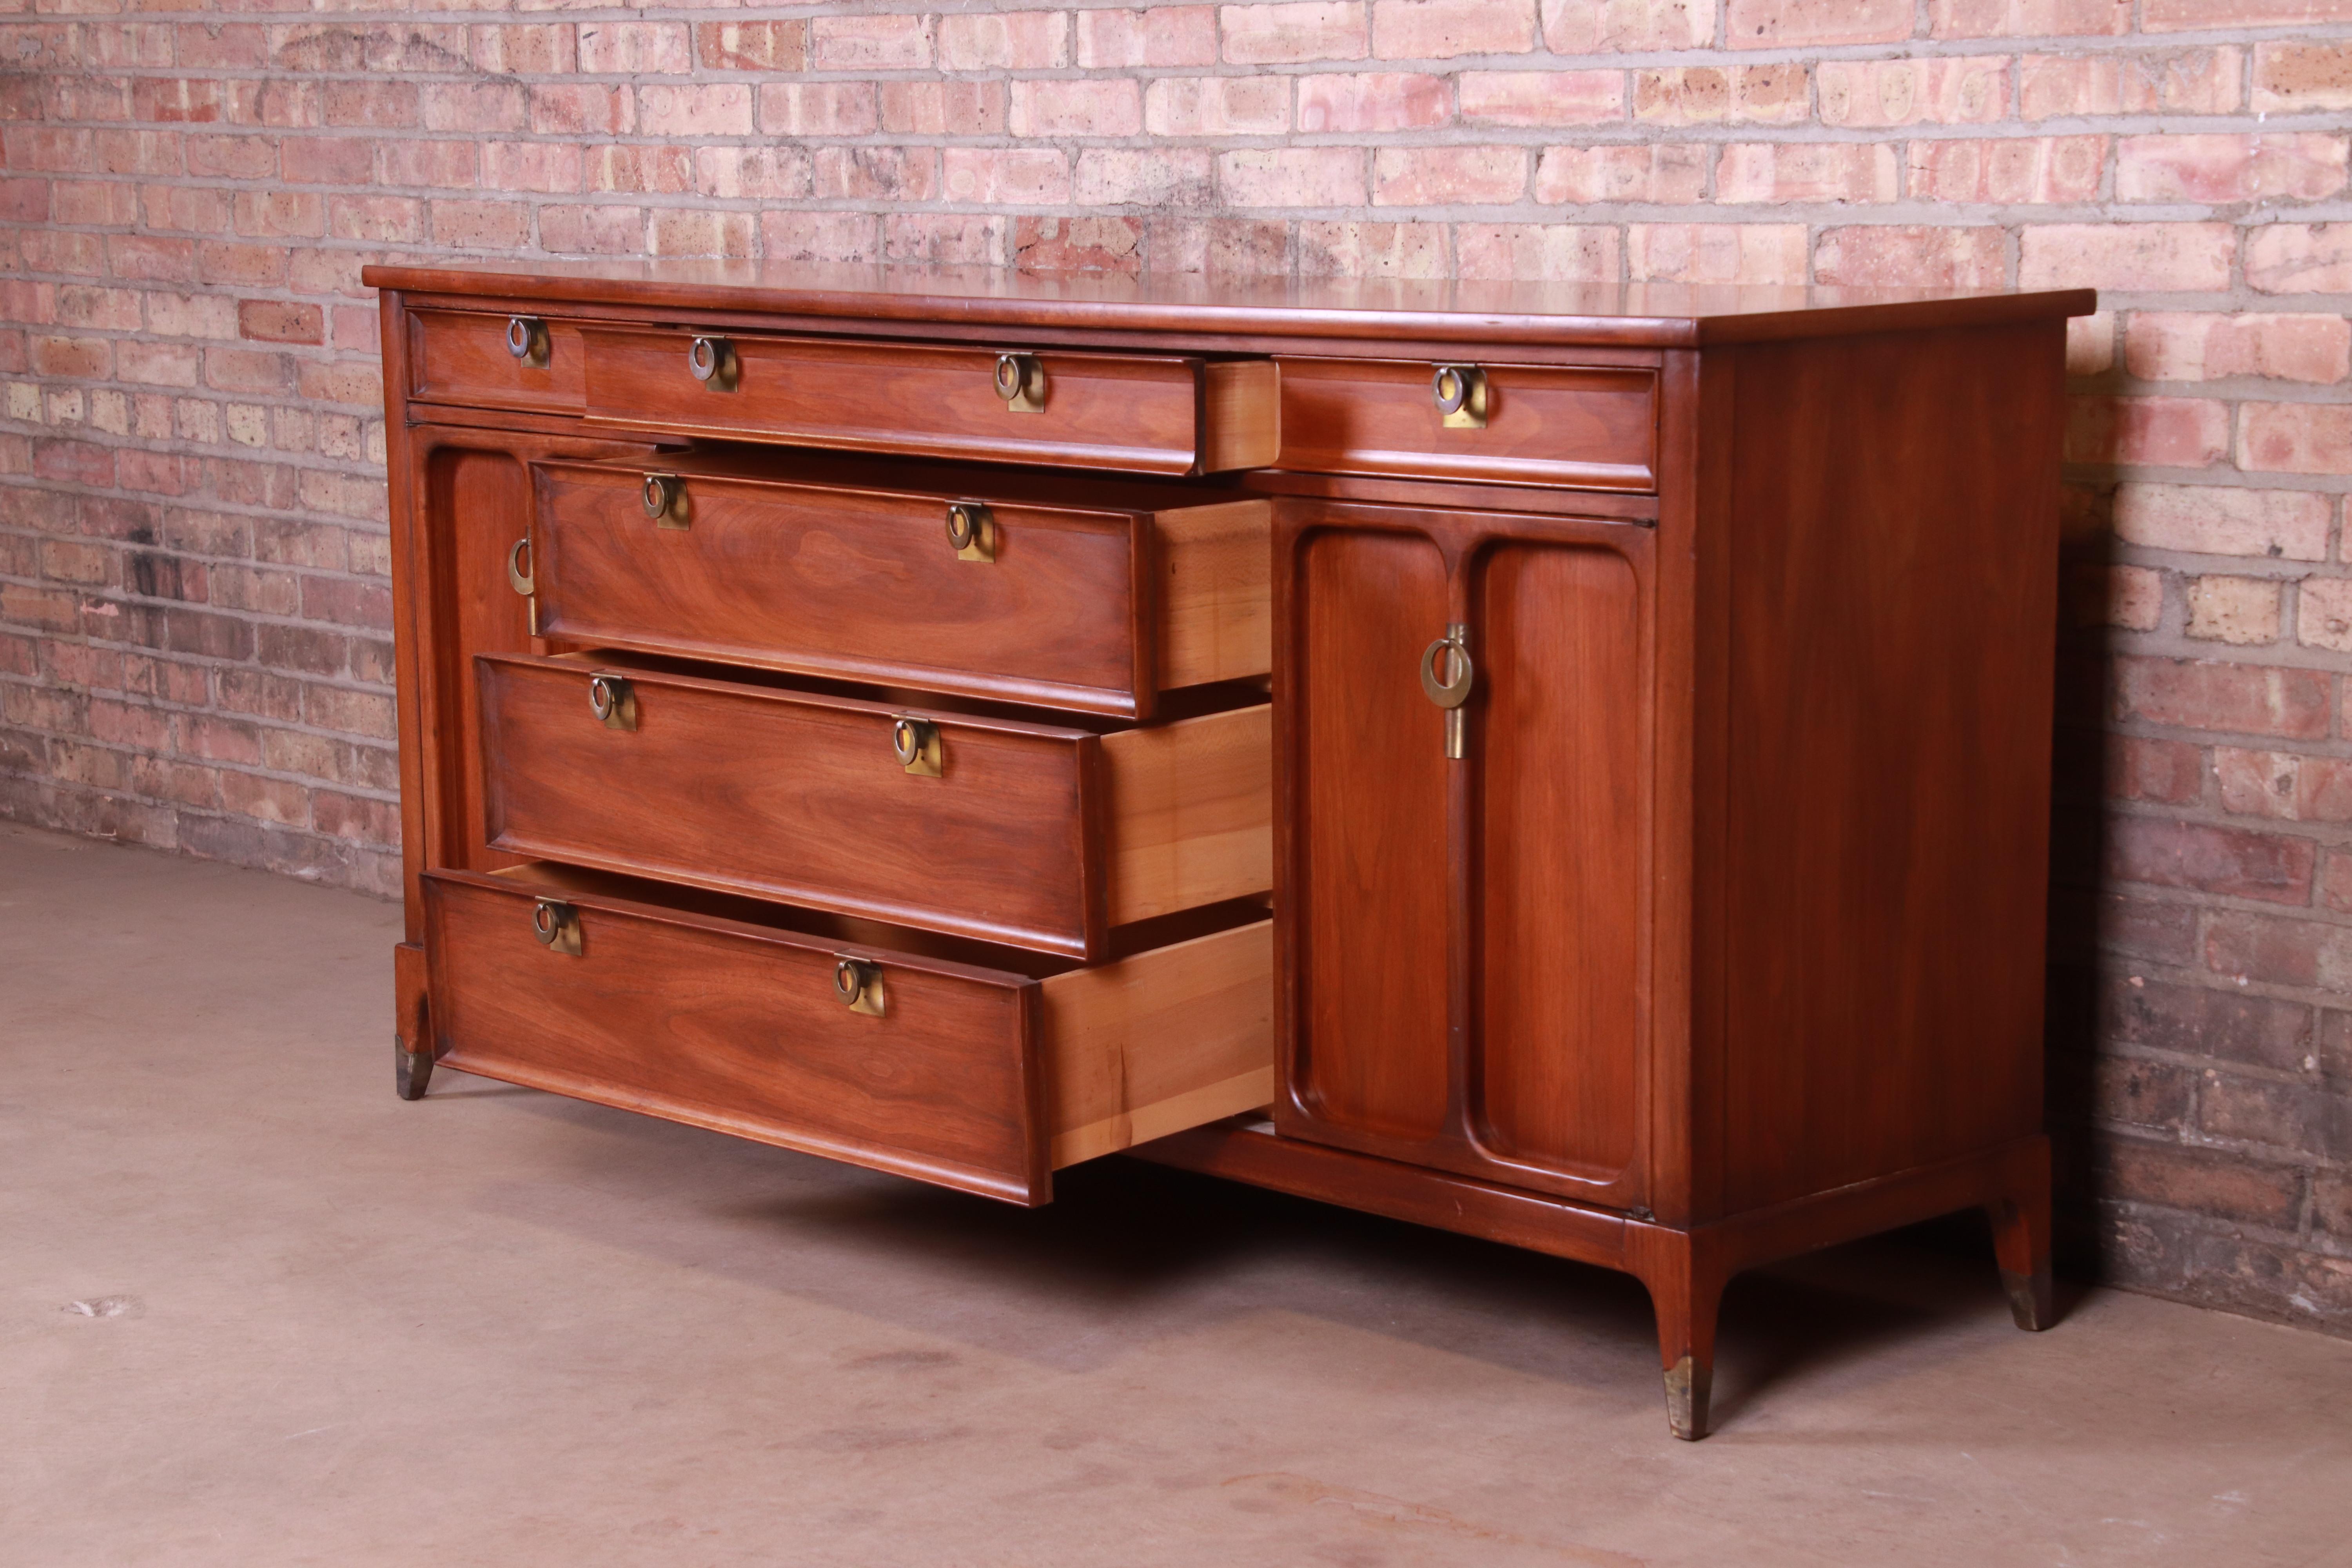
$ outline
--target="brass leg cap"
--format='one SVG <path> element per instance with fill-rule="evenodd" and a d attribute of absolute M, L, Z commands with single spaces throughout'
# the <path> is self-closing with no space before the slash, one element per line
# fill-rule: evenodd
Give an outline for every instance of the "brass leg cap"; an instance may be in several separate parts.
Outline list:
<path fill-rule="evenodd" d="M 395 1040 L 395 1083 L 397 1093 L 402 1100 L 412 1101 L 422 1099 L 425 1094 L 433 1070 L 434 1059 L 431 1050 L 411 1051 L 396 1036 Z"/>
<path fill-rule="evenodd" d="M 1697 1366 L 1691 1356 L 1685 1354 L 1673 1367 L 1666 1369 L 1664 1375 L 1670 1429 L 1675 1438 L 1694 1442 L 1706 1436 L 1712 1367 Z"/>
<path fill-rule="evenodd" d="M 2036 1332 L 2049 1328 L 2054 1321 L 2054 1301 L 2052 1274 L 2045 1265 L 2030 1274 L 2021 1274 L 2004 1268 L 2000 1270 L 2001 1280 L 2008 1296 L 2014 1321 L 2021 1330 Z"/>

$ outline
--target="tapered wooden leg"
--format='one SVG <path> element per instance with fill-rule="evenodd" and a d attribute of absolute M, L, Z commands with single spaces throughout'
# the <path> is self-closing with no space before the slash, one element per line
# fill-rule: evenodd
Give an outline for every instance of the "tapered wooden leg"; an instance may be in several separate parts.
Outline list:
<path fill-rule="evenodd" d="M 2019 1329 L 2038 1332 L 2054 1322 L 2054 1303 L 2050 1256 L 2051 1195 L 2046 1176 L 2028 1192 L 2008 1195 L 1986 1205 L 1992 1230 L 2001 1279 L 2009 1298 L 2013 1318 Z"/>
<path fill-rule="evenodd" d="M 402 1100 L 413 1101 L 425 1097 L 435 1064 L 431 1047 L 417 1051 L 409 1050 L 405 1042 L 395 1036 L 395 1078 L 396 1090 Z"/>
<path fill-rule="evenodd" d="M 1669 1232 L 1650 1232 L 1642 1248 L 1638 1269 L 1652 1295 L 1657 1321 L 1669 1426 L 1675 1438 L 1694 1441 L 1706 1436 L 1717 1318 L 1726 1277 L 1708 1247 L 1690 1236 Z"/>

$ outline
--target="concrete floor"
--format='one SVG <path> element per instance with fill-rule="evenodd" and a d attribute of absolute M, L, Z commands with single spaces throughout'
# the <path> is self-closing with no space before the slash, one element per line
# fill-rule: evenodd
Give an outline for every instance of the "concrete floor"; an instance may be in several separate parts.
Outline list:
<path fill-rule="evenodd" d="M 1717 1381 L 1718 1436 L 1694 1447 L 1666 1437 L 1645 1297 L 1622 1278 L 1115 1159 L 1065 1174 L 1059 1203 L 1032 1213 L 445 1071 L 422 1104 L 394 1099 L 389 1057 L 391 906 L 271 877 L 0 826 L 0 1564 L 227 1565 L 843 1564 L 846 1568 L 1618 1564 L 2352 1564 L 2352 1344 L 2125 1294 L 2092 1292 L 2049 1334 L 2012 1331 L 1988 1258 L 1905 1237 L 1833 1252 L 1734 1284 Z"/>

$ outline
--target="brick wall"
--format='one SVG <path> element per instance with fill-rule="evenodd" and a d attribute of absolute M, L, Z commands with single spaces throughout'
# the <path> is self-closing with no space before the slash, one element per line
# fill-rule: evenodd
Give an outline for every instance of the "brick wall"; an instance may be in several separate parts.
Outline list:
<path fill-rule="evenodd" d="M 0 28 L 0 813 L 384 891 L 397 880 L 387 584 L 373 314 L 357 270 L 377 255 L 744 256 L 959 260 L 1050 268 L 1959 286 L 2097 286 L 2109 309 L 2077 332 L 2052 1035 L 2073 1239 L 2121 1283 L 2352 1331 L 2352 561 L 2342 498 L 2352 483 L 2352 205 L 2347 188 L 2352 0 L 1328 0 L 1150 8 L 602 7 L 551 0 L 274 11 L 266 0 L 20 0 Z"/>

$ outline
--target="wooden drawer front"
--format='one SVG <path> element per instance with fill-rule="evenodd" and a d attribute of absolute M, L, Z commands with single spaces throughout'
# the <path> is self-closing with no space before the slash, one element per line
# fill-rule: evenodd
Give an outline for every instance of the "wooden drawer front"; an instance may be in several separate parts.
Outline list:
<path fill-rule="evenodd" d="M 665 527 L 646 511 L 646 468 L 557 462 L 535 470 L 535 574 L 541 632 L 551 637 L 1129 717 L 1147 716 L 1160 689 L 1265 674 L 1268 657 L 1268 505 L 1255 500 L 1158 511 L 1025 505 L 978 496 L 876 490 L 685 472 Z M 948 507 L 972 499 L 986 501 L 993 560 L 963 559 L 947 535 Z"/>
<path fill-rule="evenodd" d="M 1265 890 L 1270 884 L 1270 731 L 1264 706 L 1106 738 L 1080 730 L 914 710 L 939 731 L 939 776 L 910 774 L 893 751 L 893 727 L 906 708 L 579 660 L 496 656 L 479 659 L 487 827 L 493 847 L 1079 957 L 1101 956 L 1110 926 Z M 601 668 L 628 680 L 635 728 L 611 728 L 591 709 L 591 675 Z"/>
<path fill-rule="evenodd" d="M 432 871 L 424 876 L 430 1019 L 436 1054 L 452 1067 L 1021 1203 L 1047 1201 L 1051 1169 L 1263 1105 L 1273 1096 L 1271 928 L 1263 921 L 1040 981 L 1028 975 L 533 882 L 529 868 L 505 878 Z M 841 1000 L 835 972 L 845 957 L 868 966 L 859 1011 Z M 561 940 L 545 944 L 533 925 L 542 896 L 560 904 L 544 918 Z"/>
<path fill-rule="evenodd" d="M 1647 369 L 1585 368 L 1493 364 L 1480 367 L 1486 378 L 1486 424 L 1481 428 L 1445 426 L 1432 390 L 1436 367 L 1427 362 L 1286 359 L 1280 360 L 1282 449 L 1277 467 L 1300 471 L 1406 476 L 1643 492 L 1656 489 L 1656 393 L 1654 374 Z"/>
<path fill-rule="evenodd" d="M 1045 373 L 1043 406 L 1017 413 L 996 393 L 997 350 L 824 339 L 731 337 L 735 386 L 728 391 L 697 379 L 688 364 L 695 334 L 677 331 L 591 329 L 586 334 L 588 416 L 600 423 L 835 448 L 1181 475 L 1264 466 L 1276 450 L 1276 372 L 1270 362 L 1044 352 L 1034 355 Z"/>
<path fill-rule="evenodd" d="M 411 396 L 420 401 L 578 415 L 583 409 L 583 361 L 580 331 L 571 322 L 537 318 L 546 349 L 530 363 L 514 356 L 509 343 L 509 316 L 474 312 L 423 310 L 409 315 Z"/>

